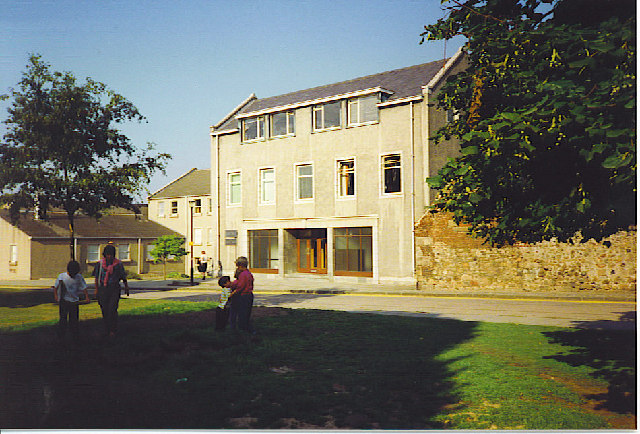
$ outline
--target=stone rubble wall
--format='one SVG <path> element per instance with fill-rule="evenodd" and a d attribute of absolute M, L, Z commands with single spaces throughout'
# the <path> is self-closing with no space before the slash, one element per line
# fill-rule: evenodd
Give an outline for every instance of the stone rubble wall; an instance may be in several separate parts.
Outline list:
<path fill-rule="evenodd" d="M 635 227 L 617 233 L 599 242 L 592 239 L 582 243 L 577 236 L 573 244 L 549 241 L 532 244 L 520 244 L 495 248 L 467 234 L 467 226 L 456 225 L 450 215 L 445 213 L 426 213 L 416 225 L 416 260 L 418 289 L 438 291 L 497 292 L 505 291 L 540 292 L 559 291 L 581 293 L 629 292 L 636 294 L 637 234 Z"/>

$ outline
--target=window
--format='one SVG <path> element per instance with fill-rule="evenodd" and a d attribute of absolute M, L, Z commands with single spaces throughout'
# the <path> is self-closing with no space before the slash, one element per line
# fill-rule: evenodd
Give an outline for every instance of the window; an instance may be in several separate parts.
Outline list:
<path fill-rule="evenodd" d="M 329 103 L 318 105 L 313 107 L 313 130 L 319 130 L 340 127 L 341 123 L 341 100 Z"/>
<path fill-rule="evenodd" d="M 10 265 L 17 265 L 18 261 L 18 246 L 16 245 L 10 245 L 9 259 Z"/>
<path fill-rule="evenodd" d="M 165 203 L 163 202 L 158 202 L 157 207 L 157 217 L 162 218 L 166 217 L 165 216 Z"/>
<path fill-rule="evenodd" d="M 271 168 L 266 169 L 261 169 L 259 174 L 260 178 L 260 204 L 271 204 L 275 203 L 275 169 Z"/>
<path fill-rule="evenodd" d="M 89 244 L 87 247 L 87 262 L 91 263 L 94 262 L 98 262 L 100 259 L 100 246 L 97 244 Z"/>
<path fill-rule="evenodd" d="M 254 230 L 248 231 L 250 247 L 250 268 L 254 270 L 277 272 L 278 268 L 278 229 L 271 230 Z"/>
<path fill-rule="evenodd" d="M 213 203 L 212 198 L 208 198 L 208 212 L 210 215 L 213 211 Z"/>
<path fill-rule="evenodd" d="M 193 231 L 193 241 L 194 245 L 202 245 L 202 238 L 203 232 L 202 228 L 194 228 Z"/>
<path fill-rule="evenodd" d="M 130 259 L 130 248 L 129 244 L 119 244 L 118 247 L 118 259 L 122 261 L 129 261 Z"/>
<path fill-rule="evenodd" d="M 214 235 L 213 230 L 212 228 L 208 228 L 207 231 L 207 243 L 208 245 L 212 245 L 214 240 Z"/>
<path fill-rule="evenodd" d="M 356 227 L 352 228 L 334 228 L 334 245 L 335 275 L 349 275 L 372 276 L 372 227 Z"/>
<path fill-rule="evenodd" d="M 337 174 L 338 178 L 337 182 L 338 186 L 338 197 L 347 197 L 355 195 L 355 167 L 353 158 L 348 160 L 342 160 L 337 162 Z"/>
<path fill-rule="evenodd" d="M 171 204 L 171 216 L 176 217 L 174 216 L 178 216 L 178 202 L 176 201 L 172 201 Z"/>
<path fill-rule="evenodd" d="M 149 261 L 154 261 L 156 260 L 151 253 L 155 247 L 155 245 L 153 244 L 148 244 L 146 247 L 146 260 Z"/>
<path fill-rule="evenodd" d="M 249 141 L 253 140 L 262 139 L 265 137 L 265 121 L 264 116 L 260 116 L 252 118 L 244 119 L 242 122 L 242 141 Z"/>
<path fill-rule="evenodd" d="M 378 95 L 371 95 L 369 96 L 354 98 L 348 100 L 348 125 L 355 125 L 379 121 L 378 120 L 378 109 L 376 105 L 378 102 Z"/>
<path fill-rule="evenodd" d="M 401 192 L 401 161 L 400 154 L 392 154 L 390 155 L 386 155 L 382 157 L 383 185 L 383 193 L 397 193 Z"/>
<path fill-rule="evenodd" d="M 194 213 L 197 214 L 201 214 L 202 212 L 202 200 L 200 199 L 195 199 L 194 202 L 193 207 L 194 205 Z"/>
<path fill-rule="evenodd" d="M 296 166 L 296 175 L 297 179 L 296 190 L 296 199 L 302 200 L 303 199 L 313 199 L 313 168 L 311 164 L 305 164 Z"/>
<path fill-rule="evenodd" d="M 241 203 L 241 172 L 237 172 L 233 173 L 228 173 L 228 186 L 229 190 L 228 195 L 228 203 L 231 205 L 236 205 Z"/>
<path fill-rule="evenodd" d="M 273 137 L 292 135 L 295 133 L 295 116 L 294 112 L 282 112 L 270 115 L 270 136 Z"/>

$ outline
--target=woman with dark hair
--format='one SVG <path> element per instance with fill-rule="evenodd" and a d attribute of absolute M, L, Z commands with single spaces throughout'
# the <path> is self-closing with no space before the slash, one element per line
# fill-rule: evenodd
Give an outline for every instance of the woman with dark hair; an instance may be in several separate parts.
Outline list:
<path fill-rule="evenodd" d="M 98 301 L 101 309 L 104 322 L 106 335 L 112 339 L 117 331 L 118 308 L 121 288 L 119 280 L 123 280 L 126 295 L 129 296 L 129 289 L 125 270 L 122 262 L 115 257 L 116 251 L 114 245 L 106 245 L 103 251 L 103 258 L 95 266 L 93 273 Z"/>

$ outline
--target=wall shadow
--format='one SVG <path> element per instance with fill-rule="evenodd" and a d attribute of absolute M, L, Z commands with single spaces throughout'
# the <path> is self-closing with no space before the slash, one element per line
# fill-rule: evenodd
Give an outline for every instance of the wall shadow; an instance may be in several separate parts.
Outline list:
<path fill-rule="evenodd" d="M 637 346 L 635 326 L 635 312 L 627 312 L 621 314 L 619 321 L 583 321 L 578 324 L 579 328 L 573 330 L 548 332 L 544 333 L 551 342 L 561 344 L 568 347 L 566 351 L 547 357 L 574 366 L 585 366 L 595 369 L 591 374 L 594 378 L 604 380 L 610 384 L 606 393 L 586 397 L 600 402 L 597 408 L 610 410 L 618 413 L 637 414 L 636 367 L 637 363 L 636 356 Z M 625 324 L 627 329 L 614 326 L 617 322 Z"/>
<path fill-rule="evenodd" d="M 51 289 L 43 289 L 31 290 L 21 289 L 16 291 L 0 289 L 0 307 L 19 308 L 31 307 L 39 305 L 53 303 L 54 301 L 54 296 Z"/>

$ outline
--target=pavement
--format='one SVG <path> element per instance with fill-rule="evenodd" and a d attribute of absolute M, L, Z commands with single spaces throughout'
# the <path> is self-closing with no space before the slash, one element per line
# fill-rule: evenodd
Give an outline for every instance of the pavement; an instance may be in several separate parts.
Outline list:
<path fill-rule="evenodd" d="M 273 279 L 259 276 L 254 283 L 255 306 L 333 310 L 393 315 L 420 316 L 455 319 L 459 320 L 585 328 L 636 330 L 636 293 L 624 292 L 581 293 L 556 291 L 536 292 L 514 291 L 473 291 L 473 293 L 448 289 L 419 291 L 412 285 L 333 282 L 326 279 L 298 278 Z M 129 282 L 131 298 L 148 299 L 180 299 L 194 301 L 217 301 L 220 296 L 216 278 L 204 281 L 195 279 L 193 285 L 187 280 L 173 280 L 157 281 L 145 280 Z M 0 281 L 0 287 L 49 288 L 53 283 L 53 278 L 28 281 Z"/>

